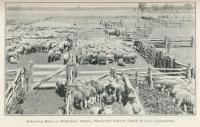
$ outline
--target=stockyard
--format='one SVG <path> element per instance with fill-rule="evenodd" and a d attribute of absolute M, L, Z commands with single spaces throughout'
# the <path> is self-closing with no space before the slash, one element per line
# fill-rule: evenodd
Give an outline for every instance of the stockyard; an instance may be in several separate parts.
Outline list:
<path fill-rule="evenodd" d="M 195 53 L 195 5 L 191 3 L 173 4 L 165 4 L 133 3 L 133 7 L 113 7 L 96 7 L 79 7 L 59 9 L 52 10 L 39 7 L 40 8 L 30 10 L 18 5 L 12 5 L 11 3 L 6 5 L 6 29 L 5 52 L 5 114 L 10 115 L 194 115 L 196 107 L 195 78 L 196 78 Z"/>

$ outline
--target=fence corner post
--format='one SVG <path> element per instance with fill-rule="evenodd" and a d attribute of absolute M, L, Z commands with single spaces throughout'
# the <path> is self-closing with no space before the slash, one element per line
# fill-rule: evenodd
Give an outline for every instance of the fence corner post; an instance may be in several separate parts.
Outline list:
<path fill-rule="evenodd" d="M 34 61 L 30 60 L 32 61 L 29 61 L 29 68 L 28 73 L 29 71 L 28 75 L 29 73 L 28 77 L 28 81 L 29 81 L 28 85 L 28 89 L 29 91 L 33 90 L 32 84 L 33 86 L 32 82 L 33 84 L 33 77 L 32 72 L 33 74 L 33 69 Z"/>
<path fill-rule="evenodd" d="M 153 84 L 152 75 L 152 68 L 150 66 L 148 69 L 149 79 L 149 81 L 148 81 L 150 89 L 153 89 L 154 88 Z"/>
<path fill-rule="evenodd" d="M 115 67 L 112 67 L 110 72 L 111 78 L 112 76 L 115 80 L 116 76 L 116 71 Z"/>
<path fill-rule="evenodd" d="M 191 78 L 191 63 L 188 63 L 187 69 L 186 72 L 186 78 L 189 79 Z"/>

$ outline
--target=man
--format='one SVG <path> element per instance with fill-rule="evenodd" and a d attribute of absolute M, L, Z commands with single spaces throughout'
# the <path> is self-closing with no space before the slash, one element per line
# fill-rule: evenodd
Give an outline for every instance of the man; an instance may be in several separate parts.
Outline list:
<path fill-rule="evenodd" d="M 109 85 L 105 87 L 106 90 L 105 91 L 102 95 L 102 100 L 104 104 L 109 105 L 113 104 L 114 103 L 116 99 L 114 98 L 116 97 L 115 92 L 115 87 L 113 87 L 111 83 Z"/>
<path fill-rule="evenodd" d="M 132 115 L 136 114 L 140 114 L 141 109 L 136 102 L 135 99 L 136 98 L 134 94 L 133 93 L 129 93 L 128 98 L 128 102 L 127 103 L 124 107 L 124 113 L 127 114 Z"/>

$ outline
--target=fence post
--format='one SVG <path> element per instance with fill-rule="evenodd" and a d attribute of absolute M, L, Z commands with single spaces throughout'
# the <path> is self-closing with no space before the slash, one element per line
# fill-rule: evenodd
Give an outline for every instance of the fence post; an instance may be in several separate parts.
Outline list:
<path fill-rule="evenodd" d="M 194 68 L 191 68 L 191 78 L 194 78 L 194 74 L 195 72 Z"/>
<path fill-rule="evenodd" d="M 78 76 L 78 64 L 76 62 L 75 66 L 74 71 L 75 69 L 75 78 L 79 77 Z"/>
<path fill-rule="evenodd" d="M 170 67 L 173 68 L 174 68 L 174 63 L 173 65 L 174 61 L 173 63 L 174 59 L 170 57 Z"/>
<path fill-rule="evenodd" d="M 135 76 L 136 86 L 138 86 L 138 71 L 136 71 Z"/>
<path fill-rule="evenodd" d="M 159 56 L 158 63 L 158 67 L 163 67 L 161 62 L 160 62 L 162 58 L 162 51 L 160 51 Z"/>
<path fill-rule="evenodd" d="M 173 68 L 176 68 L 176 59 L 173 58 Z"/>
<path fill-rule="evenodd" d="M 167 48 L 167 36 L 165 36 L 164 39 L 165 48 Z"/>
<path fill-rule="evenodd" d="M 155 66 L 155 65 L 156 61 L 155 63 L 156 59 L 156 54 L 155 47 L 153 45 L 151 49 L 152 51 L 152 65 Z"/>
<path fill-rule="evenodd" d="M 69 103 L 68 103 L 69 89 L 70 85 L 69 87 L 70 81 L 72 79 L 69 79 L 73 77 L 70 77 L 70 69 L 71 65 L 68 64 L 66 67 L 66 81 L 67 81 L 65 85 L 65 92 L 64 103 L 63 110 L 63 114 L 69 114 L 68 107 Z"/>
<path fill-rule="evenodd" d="M 21 67 L 21 72 L 20 72 L 22 84 L 22 88 L 25 92 L 27 89 L 25 82 L 25 68 L 23 67 Z"/>
<path fill-rule="evenodd" d="M 142 46 L 142 42 L 140 40 L 140 48 L 139 52 L 141 55 Z"/>
<path fill-rule="evenodd" d="M 167 54 L 169 54 L 171 46 L 171 39 L 168 38 L 167 41 Z"/>
<path fill-rule="evenodd" d="M 112 76 L 115 80 L 116 76 L 116 71 L 115 67 L 112 67 L 110 72 L 111 78 Z"/>
<path fill-rule="evenodd" d="M 69 81 L 70 79 L 70 74 L 68 73 L 70 73 L 69 69 L 70 65 L 69 63 L 66 67 L 66 81 L 67 81 L 66 85 L 70 83 Z"/>
<path fill-rule="evenodd" d="M 33 74 L 32 76 L 33 71 L 33 67 L 34 61 L 29 61 L 29 68 L 28 73 L 29 71 L 28 79 L 29 83 L 28 84 L 28 89 L 29 91 L 34 89 L 32 87 L 33 79 Z"/>
<path fill-rule="evenodd" d="M 153 86 L 152 73 L 152 68 L 150 66 L 148 69 L 149 79 L 149 81 L 148 81 L 150 89 L 151 89 L 155 88 Z"/>
<path fill-rule="evenodd" d="M 168 55 L 164 54 L 164 59 L 163 64 L 163 68 L 166 68 L 167 60 L 167 56 Z M 165 72 L 165 71 L 164 70 L 164 72 Z"/>
<path fill-rule="evenodd" d="M 186 78 L 189 79 L 191 78 L 191 63 L 188 63 L 187 69 L 186 72 Z"/>
<path fill-rule="evenodd" d="M 127 32 L 127 26 L 126 29 L 126 37 L 127 35 L 128 30 Z"/>
<path fill-rule="evenodd" d="M 194 41 L 194 37 L 192 35 L 191 37 L 191 47 L 193 47 Z"/>

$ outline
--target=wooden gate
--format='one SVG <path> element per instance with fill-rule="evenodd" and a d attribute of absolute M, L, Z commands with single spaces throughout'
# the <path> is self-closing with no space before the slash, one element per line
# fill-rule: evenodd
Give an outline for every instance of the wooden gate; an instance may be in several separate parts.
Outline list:
<path fill-rule="evenodd" d="M 65 79 L 66 77 L 66 65 L 57 65 L 39 64 L 34 64 L 31 60 L 30 64 L 29 73 L 29 88 L 32 89 L 46 89 L 55 88 L 56 84 L 56 81 L 59 79 Z"/>
<path fill-rule="evenodd" d="M 10 113 L 11 112 L 15 109 L 16 109 L 16 105 L 19 103 L 20 99 L 19 100 L 21 92 L 26 90 L 25 75 L 24 76 L 25 70 L 26 69 L 22 67 L 16 70 L 8 70 L 7 69 L 6 74 L 10 73 L 14 73 L 15 75 L 14 79 L 11 81 L 9 81 L 8 81 L 8 79 L 9 78 L 9 79 L 10 80 L 10 78 L 11 77 L 8 77 L 6 77 L 6 85 L 7 83 L 5 94 L 5 105 L 6 113 Z M 8 76 L 7 74 L 6 76 Z"/>

